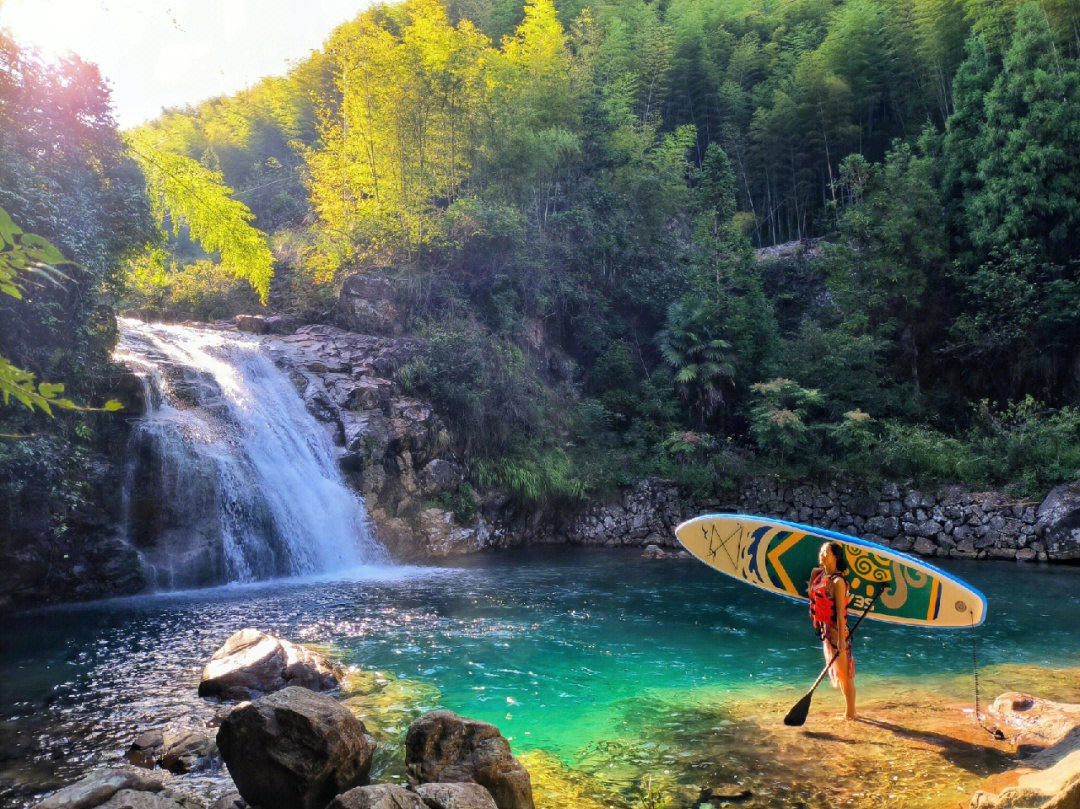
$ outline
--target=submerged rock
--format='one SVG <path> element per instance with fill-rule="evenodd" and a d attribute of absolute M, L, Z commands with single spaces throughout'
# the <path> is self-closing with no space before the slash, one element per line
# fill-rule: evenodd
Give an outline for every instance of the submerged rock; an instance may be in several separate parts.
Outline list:
<path fill-rule="evenodd" d="M 698 804 L 712 804 L 726 802 L 734 803 L 749 800 L 752 796 L 751 790 L 737 784 L 721 785 L 702 789 Z"/>
<path fill-rule="evenodd" d="M 222 647 L 216 651 L 204 668 L 198 690 L 199 696 L 213 696 L 231 700 L 250 699 L 292 685 L 322 691 L 336 688 L 344 676 L 344 670 L 318 653 L 252 628 L 246 628 L 231 635 Z"/>
<path fill-rule="evenodd" d="M 490 793 L 499 809 L 534 809 L 531 782 L 527 769 L 511 754 L 509 744 L 494 725 L 462 717 L 450 711 L 443 710 L 426 714 L 412 723 L 406 737 L 406 768 L 410 784 L 472 782 L 481 785 Z"/>
<path fill-rule="evenodd" d="M 376 743 L 360 720 L 348 709 L 330 697 L 299 687 L 291 686 L 249 703 L 242 703 L 226 716 L 217 735 L 217 743 L 227 768 L 244 800 L 261 809 L 321 809 L 336 795 L 355 786 L 366 784 Z"/>

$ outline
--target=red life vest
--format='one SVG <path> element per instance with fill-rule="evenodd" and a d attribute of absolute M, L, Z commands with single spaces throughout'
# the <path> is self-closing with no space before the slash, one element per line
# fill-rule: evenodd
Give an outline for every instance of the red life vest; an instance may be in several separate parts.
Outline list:
<path fill-rule="evenodd" d="M 824 569 L 815 569 L 808 586 L 808 593 L 810 604 L 810 614 L 815 628 L 820 633 L 827 629 L 836 628 L 837 612 L 833 594 L 833 584 L 839 576 L 826 574 Z"/>

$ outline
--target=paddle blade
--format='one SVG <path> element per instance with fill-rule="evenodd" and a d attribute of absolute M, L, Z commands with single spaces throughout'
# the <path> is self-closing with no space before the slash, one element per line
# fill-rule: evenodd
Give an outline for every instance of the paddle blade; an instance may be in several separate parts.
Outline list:
<path fill-rule="evenodd" d="M 798 703 L 795 704 L 785 717 L 783 721 L 785 725 L 792 726 L 801 726 L 805 723 L 809 710 L 814 690 L 810 690 Z"/>

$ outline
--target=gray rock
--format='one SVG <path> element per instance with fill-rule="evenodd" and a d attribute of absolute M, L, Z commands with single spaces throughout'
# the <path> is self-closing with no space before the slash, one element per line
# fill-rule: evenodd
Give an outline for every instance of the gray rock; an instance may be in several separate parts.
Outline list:
<path fill-rule="evenodd" d="M 135 766 L 151 770 L 155 765 L 157 757 L 164 742 L 164 737 L 162 729 L 152 729 L 138 734 L 124 756 L 125 760 Z"/>
<path fill-rule="evenodd" d="M 190 728 L 174 734 L 165 733 L 157 763 L 163 768 L 175 774 L 180 774 L 200 771 L 211 768 L 217 763 L 218 755 L 214 732 L 203 728 Z"/>
<path fill-rule="evenodd" d="M 344 329 L 367 335 L 396 335 L 402 332 L 407 313 L 403 303 L 405 283 L 381 274 L 362 272 L 346 278 L 332 313 L 334 321 Z"/>
<path fill-rule="evenodd" d="M 210 806 L 210 809 L 248 809 L 248 805 L 234 788 L 220 797 Z"/>
<path fill-rule="evenodd" d="M 35 809 L 91 809 L 104 803 L 110 799 L 119 791 L 160 792 L 164 786 L 161 778 L 137 769 L 125 768 L 112 768 L 94 772 L 71 785 L 51 794 L 36 805 Z"/>
<path fill-rule="evenodd" d="M 294 316 L 282 314 L 277 314 L 264 317 L 265 333 L 276 334 L 290 334 L 296 330 L 301 324 L 301 320 Z"/>
<path fill-rule="evenodd" d="M 429 809 L 419 795 L 396 785 L 388 784 L 381 784 L 355 788 L 341 794 L 328 804 L 326 809 Z"/>
<path fill-rule="evenodd" d="M 1052 489 L 1040 505 L 1036 513 L 1036 531 L 1044 539 L 1048 559 L 1069 560 L 1080 559 L 1080 484 L 1062 484 Z"/>
<path fill-rule="evenodd" d="M 245 801 L 262 809 L 321 809 L 337 794 L 367 782 L 375 742 L 362 723 L 349 709 L 327 696 L 300 687 L 290 686 L 250 703 L 242 703 L 226 716 L 217 735 L 218 747 L 239 792 Z"/>
<path fill-rule="evenodd" d="M 432 460 L 420 470 L 419 479 L 421 491 L 424 496 L 433 496 L 447 491 L 456 490 L 465 479 L 465 470 L 458 465 L 444 459 L 438 458 Z"/>
<path fill-rule="evenodd" d="M 489 792 L 479 784 L 471 783 L 429 783 L 420 785 L 415 788 L 416 793 L 430 809 L 497 809 L 496 803 Z"/>
<path fill-rule="evenodd" d="M 297 685 L 319 691 L 336 688 L 344 676 L 343 670 L 320 654 L 251 628 L 246 628 L 231 635 L 204 667 L 198 691 L 200 696 L 215 696 L 227 699 L 248 699 L 291 685 Z"/>
<path fill-rule="evenodd" d="M 499 809 L 534 809 L 530 777 L 527 771 L 511 754 L 509 745 L 494 725 L 461 717 L 451 711 L 436 711 L 420 717 L 411 724 L 406 737 L 406 768 L 410 784 L 470 782 L 478 783 L 489 791 Z"/>
<path fill-rule="evenodd" d="M 194 799 L 179 792 L 168 789 L 157 792 L 142 791 L 125 789 L 117 791 L 108 801 L 98 805 L 97 809 L 203 809 L 203 805 Z"/>
<path fill-rule="evenodd" d="M 938 549 L 936 545 L 928 539 L 924 537 L 920 537 L 915 541 L 913 549 L 916 553 L 923 556 L 932 556 L 937 554 Z"/>
<path fill-rule="evenodd" d="M 267 325 L 264 317 L 260 315 L 249 315 L 241 314 L 234 317 L 234 322 L 239 330 L 256 334 L 265 334 L 267 331 Z"/>

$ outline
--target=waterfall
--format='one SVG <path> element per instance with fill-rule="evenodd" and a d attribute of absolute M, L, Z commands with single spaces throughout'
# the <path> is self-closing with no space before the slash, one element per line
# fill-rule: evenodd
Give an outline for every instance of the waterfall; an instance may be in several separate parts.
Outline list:
<path fill-rule="evenodd" d="M 385 552 L 372 536 L 363 502 L 343 482 L 325 426 L 314 420 L 285 374 L 268 357 L 257 337 L 210 328 L 148 323 L 121 318 L 119 342 L 113 356 L 144 379 L 147 409 L 135 426 L 127 448 L 124 496 L 124 523 L 128 541 L 138 550 L 150 582 L 161 590 L 333 571 L 387 561 Z"/>

